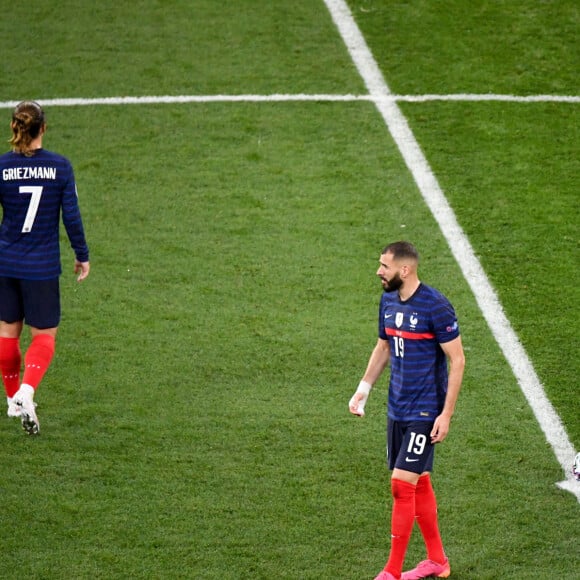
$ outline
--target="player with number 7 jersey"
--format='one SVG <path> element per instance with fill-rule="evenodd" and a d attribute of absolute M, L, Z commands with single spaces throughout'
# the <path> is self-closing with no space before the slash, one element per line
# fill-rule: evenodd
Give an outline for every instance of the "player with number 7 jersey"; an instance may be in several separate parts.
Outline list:
<path fill-rule="evenodd" d="M 38 149 L 30 157 L 13 151 L 0 156 L 0 200 L 3 210 L 3 219 L 0 228 L 0 276 L 32 280 L 42 280 L 58 277 L 61 273 L 59 238 L 59 229 L 61 213 L 64 226 L 77 260 L 81 262 L 87 262 L 89 253 L 85 237 L 79 206 L 73 169 L 69 160 L 58 154 L 42 149 Z"/>
<path fill-rule="evenodd" d="M 7 397 L 8 416 L 20 417 L 24 430 L 33 436 L 40 432 L 34 395 L 53 358 L 61 312 L 59 282 L 61 270 L 59 234 L 61 217 L 75 256 L 74 268 L 79 282 L 87 277 L 90 270 L 89 253 L 80 212 L 73 169 L 69 160 L 61 155 L 43 149 L 42 143 L 46 128 L 45 115 L 41 106 L 33 101 L 22 101 L 14 109 L 10 126 L 12 151 L 0 156 L 0 204 L 3 212 L 0 227 L 0 369 Z M 31 341 L 24 357 L 24 368 L 21 381 L 21 362 L 20 337 L 25 323 L 30 328 Z"/>

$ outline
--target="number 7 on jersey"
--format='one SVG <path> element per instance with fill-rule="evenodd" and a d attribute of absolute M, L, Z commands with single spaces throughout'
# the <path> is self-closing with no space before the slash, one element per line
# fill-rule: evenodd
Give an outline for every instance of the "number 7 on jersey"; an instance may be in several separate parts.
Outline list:
<path fill-rule="evenodd" d="M 19 186 L 19 193 L 24 194 L 31 194 L 30 202 L 21 232 L 24 233 L 29 233 L 31 230 L 37 213 L 43 188 L 42 186 Z"/>

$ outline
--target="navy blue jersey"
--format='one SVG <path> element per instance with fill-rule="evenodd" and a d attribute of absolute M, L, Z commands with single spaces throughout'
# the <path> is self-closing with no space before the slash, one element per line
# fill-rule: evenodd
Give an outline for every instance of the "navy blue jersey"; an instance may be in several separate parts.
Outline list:
<path fill-rule="evenodd" d="M 59 231 L 61 213 L 64 226 L 76 258 L 83 263 L 89 260 L 89 254 L 80 213 L 73 170 L 71 164 L 65 157 L 39 148 L 31 157 L 10 151 L 0 157 L 0 203 L 4 212 L 0 229 L 0 276 L 31 280 L 40 280 L 58 277 L 61 273 Z"/>
<path fill-rule="evenodd" d="M 379 312 L 379 337 L 390 342 L 390 378 L 388 404 L 388 417 L 398 421 L 433 421 L 442 411 L 446 397 L 448 374 L 446 357 L 439 344 L 451 341 L 459 336 L 458 322 L 453 308 L 448 300 L 434 288 L 421 284 L 411 298 L 405 301 L 401 301 L 397 292 L 385 292 L 382 297 Z"/>

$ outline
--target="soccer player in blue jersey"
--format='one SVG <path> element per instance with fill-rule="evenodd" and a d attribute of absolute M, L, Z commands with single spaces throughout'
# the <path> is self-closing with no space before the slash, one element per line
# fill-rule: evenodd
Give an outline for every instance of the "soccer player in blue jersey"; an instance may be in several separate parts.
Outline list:
<path fill-rule="evenodd" d="M 63 156 L 44 150 L 41 143 L 46 130 L 45 113 L 38 103 L 24 100 L 14 109 L 10 126 L 12 151 L 0 156 L 0 202 L 3 212 L 0 228 L 0 370 L 7 395 L 8 416 L 20 417 L 24 429 L 30 434 L 39 433 L 39 423 L 33 399 L 36 390 L 51 362 L 55 349 L 55 341 L 61 313 L 59 283 L 61 271 L 59 240 L 60 216 L 75 254 L 74 269 L 79 282 L 88 277 L 90 268 L 89 254 L 79 207 L 73 170 L 69 161 Z M 31 341 L 25 354 L 22 381 L 20 381 L 22 360 L 20 338 L 24 324 L 30 327 Z"/>
<path fill-rule="evenodd" d="M 391 548 L 387 564 L 375 580 L 414 580 L 433 576 L 446 579 L 450 573 L 450 565 L 444 551 L 438 525 L 437 504 L 430 477 L 433 465 L 435 444 L 442 442 L 447 436 L 462 382 L 465 360 L 457 319 L 452 305 L 440 292 L 422 283 L 418 277 L 419 256 L 415 247 L 407 242 L 395 242 L 385 247 L 381 254 L 377 274 L 380 278 L 384 289 L 379 308 L 379 335 L 363 377 L 349 404 L 349 412 L 362 417 L 371 388 L 390 364 L 387 429 L 387 453 L 389 467 L 392 471 L 391 486 L 393 498 L 391 525 Z M 427 558 L 410 571 L 402 573 L 407 547 L 415 520 L 419 526 L 427 549 Z"/>

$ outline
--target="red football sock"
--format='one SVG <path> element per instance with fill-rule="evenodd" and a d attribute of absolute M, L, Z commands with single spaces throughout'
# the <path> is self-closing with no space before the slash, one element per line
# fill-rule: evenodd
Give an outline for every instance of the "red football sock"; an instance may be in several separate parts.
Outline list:
<path fill-rule="evenodd" d="M 18 391 L 20 384 L 21 356 L 21 352 L 19 344 L 19 338 L 14 338 L 0 337 L 0 369 L 7 397 L 12 397 Z"/>
<path fill-rule="evenodd" d="M 418 524 L 424 539 L 427 550 L 427 558 L 438 563 L 443 564 L 446 558 L 438 526 L 437 507 L 436 500 L 429 473 L 420 477 L 416 488 L 415 505 L 415 512 Z"/>
<path fill-rule="evenodd" d="M 55 338 L 47 334 L 39 334 L 34 336 L 28 349 L 25 355 L 25 367 L 22 382 L 31 386 L 36 389 L 41 381 L 51 362 L 55 351 Z"/>
<path fill-rule="evenodd" d="M 392 493 L 394 500 L 392 513 L 391 534 L 391 552 L 385 570 L 390 573 L 396 578 L 400 578 L 408 544 L 411 535 L 415 517 L 415 485 L 398 479 L 392 479 L 391 483 L 392 487 Z"/>

